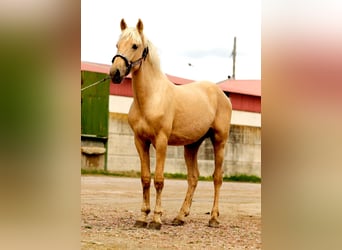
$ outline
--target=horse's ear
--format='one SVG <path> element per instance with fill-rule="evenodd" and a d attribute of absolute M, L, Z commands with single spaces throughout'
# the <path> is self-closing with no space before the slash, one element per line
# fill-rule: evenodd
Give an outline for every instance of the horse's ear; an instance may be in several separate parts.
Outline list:
<path fill-rule="evenodd" d="M 142 34 L 143 30 L 143 21 L 142 23 L 141 19 L 139 19 L 137 24 L 136 27 L 139 33 Z"/>
<path fill-rule="evenodd" d="M 120 23 L 121 31 L 125 30 L 127 27 L 127 25 L 124 19 L 122 19 Z"/>

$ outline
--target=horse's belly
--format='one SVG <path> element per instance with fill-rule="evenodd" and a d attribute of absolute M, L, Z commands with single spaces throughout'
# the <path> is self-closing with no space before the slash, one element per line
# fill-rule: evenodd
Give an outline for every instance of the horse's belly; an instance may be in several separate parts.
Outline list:
<path fill-rule="evenodd" d="M 197 141 L 203 137 L 208 131 L 211 127 L 213 123 L 214 117 L 214 112 L 209 111 L 205 112 L 205 108 L 204 107 L 199 110 L 203 112 L 201 112 L 194 110 L 191 112 L 181 113 L 175 116 L 175 118 L 173 122 L 172 127 L 171 133 L 169 139 L 169 145 L 184 145 L 191 144 Z"/>
<path fill-rule="evenodd" d="M 168 145 L 176 146 L 187 145 L 194 143 L 200 139 L 202 137 L 200 137 L 196 139 L 192 138 L 176 137 L 172 136 L 169 138 Z"/>
<path fill-rule="evenodd" d="M 169 146 L 170 145 L 186 145 L 194 143 L 200 139 L 204 136 L 205 136 L 209 129 L 209 126 L 202 127 L 188 126 L 186 127 L 172 131 L 168 141 Z"/>

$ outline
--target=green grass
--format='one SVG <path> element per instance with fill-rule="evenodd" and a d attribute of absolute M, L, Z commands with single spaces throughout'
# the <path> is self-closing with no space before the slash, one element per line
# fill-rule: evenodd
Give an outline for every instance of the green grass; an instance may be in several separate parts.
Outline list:
<path fill-rule="evenodd" d="M 81 173 L 83 175 L 104 175 L 108 176 L 125 177 L 130 177 L 139 178 L 140 176 L 140 172 L 138 171 L 114 171 L 94 170 L 83 170 L 82 168 Z M 261 183 L 261 178 L 257 176 L 253 175 L 238 174 L 240 175 L 225 176 L 223 177 L 223 181 L 228 182 L 242 182 Z M 164 177 L 168 179 L 180 179 L 184 180 L 188 179 L 186 174 L 178 173 L 164 173 Z M 201 181 L 211 181 L 214 179 L 210 176 L 200 176 L 199 179 Z M 154 173 L 152 173 L 152 178 Z"/>
<path fill-rule="evenodd" d="M 227 181 L 242 182 L 248 182 L 257 183 L 261 183 L 261 178 L 257 176 L 253 175 L 238 174 L 240 175 L 225 176 L 223 177 L 223 181 Z"/>
<path fill-rule="evenodd" d="M 136 171 L 114 171 L 96 170 L 87 170 L 81 169 L 81 174 L 84 175 L 103 175 L 121 177 L 136 177 L 136 178 L 140 177 L 140 172 Z"/>

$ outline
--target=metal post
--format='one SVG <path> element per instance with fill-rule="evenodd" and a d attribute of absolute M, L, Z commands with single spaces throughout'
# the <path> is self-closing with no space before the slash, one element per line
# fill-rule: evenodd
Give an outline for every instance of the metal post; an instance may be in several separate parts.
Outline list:
<path fill-rule="evenodd" d="M 233 68 L 232 79 L 235 80 L 235 71 L 236 55 L 236 37 L 234 37 L 234 45 L 232 53 L 233 59 Z"/>

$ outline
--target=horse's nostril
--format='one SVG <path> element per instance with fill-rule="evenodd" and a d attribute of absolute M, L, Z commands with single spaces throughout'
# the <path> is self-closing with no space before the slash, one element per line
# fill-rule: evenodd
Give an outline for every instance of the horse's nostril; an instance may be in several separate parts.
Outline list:
<path fill-rule="evenodd" d="M 121 81 L 121 75 L 119 70 L 118 69 L 116 70 L 114 75 L 112 75 L 112 79 L 114 83 L 120 83 Z"/>

